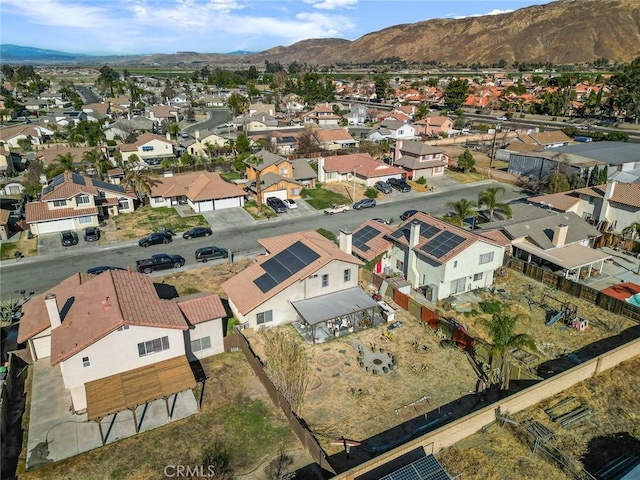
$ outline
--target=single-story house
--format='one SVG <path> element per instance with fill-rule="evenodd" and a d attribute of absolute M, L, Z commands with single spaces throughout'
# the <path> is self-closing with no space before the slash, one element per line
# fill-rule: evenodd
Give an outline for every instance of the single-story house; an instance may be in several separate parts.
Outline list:
<path fill-rule="evenodd" d="M 313 136 L 320 147 L 325 150 L 335 150 L 353 148 L 358 148 L 359 142 L 352 137 L 348 130 L 341 128 L 335 129 L 317 129 L 313 131 Z"/>
<path fill-rule="evenodd" d="M 394 178 L 398 179 L 404 177 L 404 170 L 399 168 L 374 159 L 369 153 L 358 153 L 356 154 L 342 155 L 323 157 L 318 157 L 318 177 L 319 181 L 324 183 L 341 182 L 355 182 L 371 188 L 378 181 L 384 181 Z"/>
<path fill-rule="evenodd" d="M 415 139 L 416 135 L 415 128 L 411 125 L 407 123 L 391 120 L 386 120 L 381 123 L 367 135 L 367 139 L 375 142 L 379 142 L 385 139 L 390 140 Z"/>

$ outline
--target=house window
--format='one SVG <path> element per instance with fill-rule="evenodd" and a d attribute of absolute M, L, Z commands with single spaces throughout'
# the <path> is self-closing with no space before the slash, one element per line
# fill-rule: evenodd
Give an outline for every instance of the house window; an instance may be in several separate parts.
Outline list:
<path fill-rule="evenodd" d="M 329 275 L 327 274 L 323 274 L 322 277 L 322 287 L 328 287 L 329 285 Z"/>
<path fill-rule="evenodd" d="M 163 337 L 159 338 L 149 341 L 143 342 L 138 344 L 139 357 L 141 357 L 160 352 L 169 349 L 169 343 L 168 336 Z"/>
<path fill-rule="evenodd" d="M 300 188 L 292 188 L 291 190 L 290 188 L 290 193 L 292 196 L 296 196 L 300 195 Z"/>
<path fill-rule="evenodd" d="M 142 151 L 145 152 L 153 151 L 154 149 L 154 147 L 152 146 L 142 146 Z"/>
<path fill-rule="evenodd" d="M 593 203 L 594 205 L 594 197 L 589 197 L 589 199 L 588 203 L 592 205 Z"/>
<path fill-rule="evenodd" d="M 280 175 L 284 175 L 288 174 L 288 168 L 284 167 L 280 169 Z"/>
<path fill-rule="evenodd" d="M 434 168 L 434 171 L 437 173 L 439 173 L 443 171 L 443 167 L 442 166 L 438 166 Z"/>
<path fill-rule="evenodd" d="M 122 199 L 119 199 L 119 209 L 122 210 L 128 210 L 129 208 L 129 200 L 124 198 L 120 198 Z"/>
<path fill-rule="evenodd" d="M 83 357 L 82 359 L 83 367 L 89 367 L 90 365 L 90 361 L 89 357 Z"/>
<path fill-rule="evenodd" d="M 492 262 L 494 258 L 494 252 L 488 252 L 490 253 L 481 254 L 480 256 L 479 263 L 480 265 Z"/>
<path fill-rule="evenodd" d="M 117 328 L 118 331 L 123 331 L 129 329 L 129 325 L 123 325 Z"/>
<path fill-rule="evenodd" d="M 210 336 L 209 336 L 198 339 L 192 340 L 191 343 L 191 352 L 195 352 L 207 349 L 211 347 L 211 343 Z"/>
<path fill-rule="evenodd" d="M 453 267 L 456 268 L 457 268 L 458 263 L 457 259 L 455 262 L 454 260 L 454 264 Z"/>
<path fill-rule="evenodd" d="M 348 282 L 351 281 L 351 269 L 345 269 L 344 272 L 344 282 Z"/>
<path fill-rule="evenodd" d="M 473 280 L 475 281 L 479 281 L 482 280 L 483 276 L 483 272 L 478 273 L 474 274 Z"/>
<path fill-rule="evenodd" d="M 91 203 L 90 202 L 90 199 L 88 195 L 81 195 L 76 197 L 76 202 L 78 205 Z"/>
<path fill-rule="evenodd" d="M 91 216 L 82 216 L 78 218 L 78 222 L 81 224 L 85 224 L 92 223 L 93 221 L 93 217 Z"/>
<path fill-rule="evenodd" d="M 259 325 L 271 322 L 273 320 L 272 315 L 272 310 L 268 310 L 270 311 L 261 312 L 256 315 L 257 320 L 257 324 Z"/>
<path fill-rule="evenodd" d="M 67 200 L 65 199 L 61 200 L 57 200 L 53 201 L 54 208 L 55 207 L 63 207 L 67 205 Z"/>
<path fill-rule="evenodd" d="M 396 269 L 402 272 L 404 272 L 404 263 L 400 260 L 396 260 Z"/>

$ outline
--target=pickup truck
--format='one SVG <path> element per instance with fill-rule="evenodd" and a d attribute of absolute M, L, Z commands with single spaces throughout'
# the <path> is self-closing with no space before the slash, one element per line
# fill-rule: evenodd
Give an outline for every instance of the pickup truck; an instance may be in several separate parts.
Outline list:
<path fill-rule="evenodd" d="M 331 207 L 324 210 L 324 214 L 332 215 L 333 214 L 346 212 L 350 210 L 350 206 L 345 204 L 335 204 L 331 206 Z"/>
<path fill-rule="evenodd" d="M 185 262 L 185 258 L 179 255 L 155 254 L 150 258 L 136 261 L 136 267 L 137 271 L 147 274 L 154 271 L 172 268 L 178 268 L 184 266 Z"/>

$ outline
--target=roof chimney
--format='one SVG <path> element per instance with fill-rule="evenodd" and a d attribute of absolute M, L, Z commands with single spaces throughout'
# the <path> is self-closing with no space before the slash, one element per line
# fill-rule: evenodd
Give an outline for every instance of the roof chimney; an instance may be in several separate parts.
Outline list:
<path fill-rule="evenodd" d="M 410 230 L 409 245 L 410 249 L 415 248 L 419 242 L 420 236 L 420 230 L 421 224 L 418 220 L 411 221 Z"/>
<path fill-rule="evenodd" d="M 195 140 L 199 140 L 200 138 L 200 132 L 201 131 L 197 130 L 194 132 L 194 136 Z"/>
<path fill-rule="evenodd" d="M 552 243 L 557 247 L 561 247 L 565 246 L 567 235 L 568 229 L 568 225 L 561 224 L 553 227 L 553 236 Z"/>
<path fill-rule="evenodd" d="M 173 140 L 171 138 L 171 134 L 168 130 L 166 133 L 166 137 L 168 141 L 169 141 Z"/>
<path fill-rule="evenodd" d="M 340 231 L 340 240 L 339 238 L 340 245 L 340 249 L 346 253 L 350 255 L 352 254 L 352 233 L 349 229 L 345 229 Z"/>
<path fill-rule="evenodd" d="M 61 326 L 61 320 L 57 302 L 56 295 L 52 293 L 48 293 L 45 297 L 45 304 L 49 318 L 52 330 L 60 326 Z"/>
<path fill-rule="evenodd" d="M 324 168 L 324 157 L 320 156 L 317 160 L 318 176 L 318 181 L 324 183 L 326 180 L 326 176 Z"/>

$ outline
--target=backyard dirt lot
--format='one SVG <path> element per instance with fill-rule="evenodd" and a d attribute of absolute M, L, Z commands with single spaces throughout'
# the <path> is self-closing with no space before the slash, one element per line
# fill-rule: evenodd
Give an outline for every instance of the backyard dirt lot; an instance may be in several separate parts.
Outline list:
<path fill-rule="evenodd" d="M 119 241 L 142 237 L 150 233 L 155 232 L 162 228 L 169 229 L 176 233 L 185 231 L 196 226 L 207 226 L 209 225 L 202 215 L 193 215 L 186 217 L 181 217 L 174 208 L 156 208 L 145 206 L 131 213 L 120 215 L 113 217 L 115 224 L 115 234 L 110 241 Z M 111 236 L 110 231 L 106 235 Z"/>

